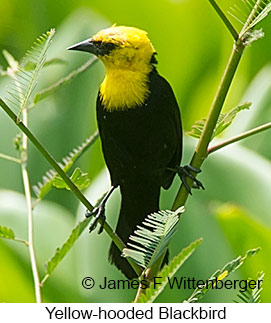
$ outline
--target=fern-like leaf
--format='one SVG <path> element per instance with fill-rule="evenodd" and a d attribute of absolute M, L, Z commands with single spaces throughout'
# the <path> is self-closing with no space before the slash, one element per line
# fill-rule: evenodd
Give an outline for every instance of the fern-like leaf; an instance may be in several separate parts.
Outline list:
<path fill-rule="evenodd" d="M 13 74 L 14 85 L 9 92 L 10 96 L 11 97 L 6 99 L 17 106 L 15 108 L 19 107 L 18 120 L 21 113 L 28 103 L 32 93 L 36 86 L 39 73 L 45 62 L 48 49 L 51 43 L 53 37 L 55 33 L 55 29 L 52 29 L 46 33 L 40 36 L 34 43 L 32 47 L 26 54 L 18 68 L 18 72 Z M 36 67 L 30 70 L 23 67 L 31 65 Z"/>
<path fill-rule="evenodd" d="M 66 173 L 68 171 L 79 158 L 88 148 L 92 146 L 99 136 L 98 132 L 95 132 L 93 135 L 86 139 L 84 143 L 76 148 L 65 157 L 61 160 L 64 162 L 58 164 L 63 168 L 63 169 Z M 42 177 L 42 181 L 33 186 L 33 189 L 35 193 L 37 198 L 41 199 L 52 189 L 54 180 L 57 176 L 57 175 L 56 171 L 51 169 L 51 170 L 47 171 L 45 175 Z"/>
<path fill-rule="evenodd" d="M 129 257 L 136 263 L 145 269 L 151 267 L 156 260 L 165 252 L 172 237 L 176 232 L 180 214 L 184 212 L 184 206 L 174 211 L 160 211 L 156 213 L 151 214 L 146 217 L 141 226 L 138 225 L 136 230 L 134 231 L 134 235 L 129 236 L 129 240 L 135 242 L 135 244 L 130 242 L 126 244 L 132 248 L 124 248 L 122 255 L 125 257 Z"/>
<path fill-rule="evenodd" d="M 236 302 L 253 303 L 260 303 L 261 301 L 260 297 L 261 299 L 262 284 L 264 277 L 265 273 L 261 272 L 258 274 L 258 278 L 255 285 L 255 288 L 248 288 L 245 292 L 241 292 L 236 296 L 240 299 L 239 300 L 234 302 L 238 303 Z M 247 283 L 249 287 L 250 282 L 253 283 L 255 283 L 255 281 L 252 281 L 250 278 Z M 252 284 L 253 287 L 254 284 Z"/>
<path fill-rule="evenodd" d="M 0 226 L 0 237 L 3 238 L 14 240 L 15 239 L 15 235 L 12 229 L 8 228 L 4 226 Z"/>
<path fill-rule="evenodd" d="M 256 0 L 252 1 L 252 3 L 247 0 L 246 1 L 251 8 L 252 8 L 250 13 L 242 31 L 244 33 L 252 29 L 253 28 L 265 18 L 271 10 L 271 1 L 269 0 Z M 253 2 L 254 3 L 253 8 L 252 6 Z"/>
<path fill-rule="evenodd" d="M 57 82 L 35 94 L 33 101 L 31 104 L 31 108 L 32 108 L 39 102 L 55 92 L 57 90 L 63 87 L 69 83 L 79 75 L 90 67 L 93 66 L 96 61 L 97 63 L 97 58 L 93 57 L 90 59 L 85 63 L 77 69 L 73 71 L 66 76 L 57 81 Z"/>
<path fill-rule="evenodd" d="M 57 266 L 60 263 L 70 250 L 78 239 L 85 229 L 90 223 L 93 219 L 92 216 L 81 221 L 75 226 L 67 239 L 61 247 L 56 249 L 55 253 L 47 263 L 45 266 L 46 267 L 46 271 L 45 280 L 48 278 Z M 102 201 L 106 194 L 105 192 L 98 200 L 95 205 L 95 206 L 99 205 L 101 201 Z"/>
<path fill-rule="evenodd" d="M 77 167 L 74 171 L 72 175 L 71 174 L 71 179 L 76 186 L 77 186 L 79 190 L 82 190 L 86 188 L 90 185 L 90 180 L 87 173 L 83 173 L 80 168 Z M 66 183 L 60 176 L 57 176 L 53 181 L 53 186 L 60 189 L 65 189 L 70 190 L 69 186 Z"/>
<path fill-rule="evenodd" d="M 83 221 L 79 222 L 76 226 L 72 231 L 70 235 L 66 241 L 61 247 L 56 249 L 55 253 L 51 259 L 47 262 L 46 267 L 46 275 L 51 275 L 51 274 L 56 267 L 61 261 L 69 251 L 72 247 L 81 234 L 90 222 L 91 218 L 85 218 Z"/>
<path fill-rule="evenodd" d="M 252 249 L 247 251 L 245 256 L 243 257 L 240 256 L 225 265 L 222 269 L 218 270 L 207 280 L 205 284 L 200 286 L 194 290 L 192 294 L 186 302 L 193 303 L 198 301 L 211 289 L 215 288 L 216 284 L 217 281 L 222 280 L 228 276 L 231 272 L 233 272 L 241 266 L 247 258 L 253 256 L 259 252 L 260 248 L 255 248 L 257 249 Z"/>
<path fill-rule="evenodd" d="M 230 126 L 237 114 L 241 111 L 246 110 L 244 109 L 249 109 L 252 104 L 251 102 L 247 102 L 242 104 L 235 107 L 228 112 L 224 114 L 222 112 L 219 116 L 218 121 L 214 130 L 211 140 L 223 132 L 226 128 Z M 206 118 L 203 118 L 203 119 L 196 121 L 195 125 L 192 126 L 192 130 L 186 133 L 189 135 L 196 138 L 200 138 L 206 123 Z"/>
<path fill-rule="evenodd" d="M 177 271 L 192 254 L 196 249 L 202 242 L 202 239 L 198 239 L 185 248 L 176 256 L 171 260 L 169 264 L 164 266 L 162 270 L 157 276 L 159 279 L 159 287 L 155 286 L 153 281 L 150 285 L 145 291 L 144 294 L 142 293 L 137 300 L 138 303 L 152 303 L 161 293 L 164 289 L 168 283 L 170 278 L 172 278 Z"/>
<path fill-rule="evenodd" d="M 263 33 L 254 33 L 252 30 L 270 13 L 271 9 L 271 0 L 242 0 L 242 3 L 238 4 L 235 4 L 235 6 L 230 8 L 229 13 L 232 16 L 239 22 L 242 24 L 242 29 L 239 36 L 241 39 L 245 40 L 245 43 L 249 43 L 263 36 Z"/>

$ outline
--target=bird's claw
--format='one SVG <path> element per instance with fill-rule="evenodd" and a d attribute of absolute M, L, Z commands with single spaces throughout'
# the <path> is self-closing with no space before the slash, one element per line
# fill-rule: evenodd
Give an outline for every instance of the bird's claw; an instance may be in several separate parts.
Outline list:
<path fill-rule="evenodd" d="M 188 193 L 192 195 L 191 189 L 186 180 L 186 177 L 188 177 L 192 179 L 194 183 L 193 188 L 199 189 L 202 188 L 203 190 L 205 189 L 202 183 L 191 174 L 190 171 L 192 171 L 196 173 L 200 173 L 201 171 L 201 170 L 190 165 L 187 165 L 183 167 L 180 166 L 176 168 L 176 170 L 181 180 L 188 192 Z"/>
<path fill-rule="evenodd" d="M 86 218 L 90 217 L 91 216 L 95 216 L 92 221 L 89 227 L 89 232 L 91 232 L 95 229 L 97 225 L 99 220 L 101 220 L 100 227 L 98 233 L 99 234 L 101 234 L 103 231 L 104 224 L 106 219 L 105 214 L 105 209 L 104 205 L 99 205 L 99 206 L 94 208 L 91 212 L 88 209 L 85 214 Z"/>

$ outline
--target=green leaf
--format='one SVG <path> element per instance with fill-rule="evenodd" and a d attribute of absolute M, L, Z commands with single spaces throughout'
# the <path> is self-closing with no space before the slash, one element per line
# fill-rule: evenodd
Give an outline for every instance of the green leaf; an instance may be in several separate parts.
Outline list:
<path fill-rule="evenodd" d="M 178 255 L 173 258 L 169 264 L 164 266 L 161 272 L 156 276 L 160 278 L 159 281 L 159 287 L 155 286 L 154 288 L 154 282 L 151 282 L 150 286 L 145 291 L 145 293 L 140 295 L 137 301 L 139 303 L 152 303 L 159 295 L 164 289 L 168 283 L 169 279 L 173 276 L 184 263 L 192 254 L 198 246 L 202 243 L 202 239 L 198 239 L 182 250 Z"/>
<path fill-rule="evenodd" d="M 43 90 L 37 93 L 36 94 L 31 105 L 31 107 L 32 107 L 39 102 L 44 99 L 48 96 L 52 94 L 57 90 L 65 86 L 80 74 L 85 71 L 90 67 L 94 65 L 94 63 L 98 60 L 94 57 L 90 59 L 84 64 L 77 69 L 73 71 L 65 77 L 62 78 L 54 84 Z"/>
<path fill-rule="evenodd" d="M 241 266 L 247 258 L 253 256 L 259 252 L 260 248 L 256 248 L 247 251 L 245 256 L 243 257 L 240 256 L 225 265 L 222 269 L 218 270 L 213 274 L 211 276 L 206 282 L 205 284 L 200 286 L 194 290 L 192 294 L 186 302 L 193 303 L 199 301 L 210 289 L 214 288 L 215 285 L 217 281 L 222 280 Z"/>
<path fill-rule="evenodd" d="M 87 173 L 82 173 L 82 171 L 77 167 L 74 171 L 71 177 L 71 179 L 76 186 L 77 186 L 79 190 L 82 190 L 86 188 L 90 185 L 90 180 Z M 53 186 L 60 189 L 65 189 L 70 190 L 69 186 L 67 185 L 61 177 L 58 176 L 54 178 L 53 182 Z"/>
<path fill-rule="evenodd" d="M 228 112 L 224 114 L 222 112 L 219 116 L 218 121 L 214 130 L 212 137 L 212 139 L 217 136 L 221 133 L 228 127 L 229 127 L 238 113 L 239 112 L 246 109 L 249 109 L 252 104 L 251 102 L 246 102 L 232 109 Z M 186 133 L 189 135 L 196 138 L 200 138 L 206 123 L 207 118 L 204 118 L 196 122 L 195 125 L 192 126 L 192 130 Z"/>
<path fill-rule="evenodd" d="M 15 235 L 12 229 L 8 228 L 4 226 L 0 226 L 0 237 L 3 238 L 14 240 L 15 239 Z"/>
<path fill-rule="evenodd" d="M 255 27 L 258 24 L 268 15 L 271 10 L 271 1 L 269 0 L 252 0 L 252 1 L 254 5 L 252 7 L 250 2 L 251 10 L 251 11 L 246 22 L 245 23 L 243 29 L 241 33 L 243 35 L 248 31 Z M 246 2 L 249 4 L 249 1 Z"/>
<path fill-rule="evenodd" d="M 61 247 L 56 249 L 55 253 L 51 259 L 47 262 L 46 267 L 46 273 L 47 275 L 51 275 L 51 274 L 56 267 L 70 250 L 76 241 L 87 226 L 89 223 L 91 218 L 87 218 L 82 221 L 78 223 L 74 229 L 72 231 L 70 235 L 66 241 Z"/>
<path fill-rule="evenodd" d="M 235 18 L 238 22 L 242 24 L 242 29 L 238 37 L 246 44 L 247 32 L 251 33 L 253 28 L 257 25 L 268 15 L 271 10 L 271 0 L 242 0 L 242 4 L 239 0 L 240 4 L 236 3 L 232 6 L 228 12 L 231 16 Z"/>
<path fill-rule="evenodd" d="M 95 132 L 92 136 L 88 137 L 84 142 L 84 143 L 76 148 L 65 157 L 61 160 L 63 160 L 63 164 L 59 163 L 66 173 L 67 172 L 79 158 L 82 154 L 90 148 L 98 138 L 99 136 L 98 132 Z M 54 180 L 57 176 L 57 174 L 55 170 L 50 170 L 46 172 L 46 173 L 42 178 L 42 182 L 38 182 L 34 187 L 33 185 L 33 189 L 37 197 L 37 198 L 41 199 L 52 189 Z"/>
<path fill-rule="evenodd" d="M 138 229 L 134 231 L 134 235 L 129 236 L 129 241 L 133 241 L 137 244 L 128 243 L 127 245 L 132 248 L 124 248 L 122 255 L 125 257 L 129 257 L 136 263 L 145 269 L 151 267 L 155 262 L 166 250 L 171 239 L 177 230 L 177 224 L 179 220 L 179 215 L 184 212 L 184 207 L 181 207 L 175 211 L 161 211 L 148 215 L 142 223 L 142 226 L 137 225 Z"/>
<path fill-rule="evenodd" d="M 248 284 L 248 288 L 246 291 L 242 292 L 240 290 L 240 293 L 236 296 L 240 299 L 238 300 L 245 303 L 260 303 L 261 301 L 261 291 L 263 290 L 262 285 L 265 273 L 261 272 L 258 274 L 258 278 L 255 285 L 255 288 L 250 288 L 249 282 L 250 282 L 254 283 L 251 285 L 254 286 L 254 284 L 255 280 L 250 279 L 249 278 L 247 282 Z M 237 302 L 239 301 L 234 301 Z"/>
<path fill-rule="evenodd" d="M 17 108 L 19 107 L 18 120 L 21 113 L 26 106 L 29 102 L 30 97 L 37 84 L 38 77 L 39 73 L 45 62 L 46 55 L 50 45 L 53 37 L 55 33 L 55 29 L 52 29 L 45 34 L 44 34 L 39 37 L 34 44 L 31 49 L 27 52 L 22 61 L 22 63 L 18 70 L 18 73 L 13 75 L 14 85 L 9 92 L 11 99 L 8 100 Z M 28 64 L 36 65 L 33 70 L 25 71 L 24 66 Z"/>

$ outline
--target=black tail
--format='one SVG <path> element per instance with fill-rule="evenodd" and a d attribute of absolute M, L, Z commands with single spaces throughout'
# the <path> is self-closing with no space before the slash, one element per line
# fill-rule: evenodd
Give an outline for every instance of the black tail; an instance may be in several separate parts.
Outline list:
<path fill-rule="evenodd" d="M 120 188 L 122 197 L 121 208 L 117 226 L 116 232 L 125 244 L 128 242 L 128 238 L 133 232 L 138 224 L 142 223 L 143 219 L 149 214 L 159 210 L 159 205 L 160 187 L 156 184 L 143 182 L 138 178 L 121 185 Z M 119 250 L 114 243 L 112 243 L 109 252 L 109 259 L 129 280 L 138 277 L 128 262 L 121 254 Z"/>

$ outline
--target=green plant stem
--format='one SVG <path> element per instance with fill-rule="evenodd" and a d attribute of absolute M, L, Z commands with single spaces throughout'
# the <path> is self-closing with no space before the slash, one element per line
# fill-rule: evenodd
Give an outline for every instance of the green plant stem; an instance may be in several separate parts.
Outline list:
<path fill-rule="evenodd" d="M 21 161 L 18 159 L 8 155 L 0 153 L 0 158 L 15 162 L 19 164 L 21 164 Z"/>
<path fill-rule="evenodd" d="M 23 239 L 17 238 L 15 236 L 14 241 L 19 242 L 25 244 L 25 246 L 29 247 L 27 246 L 29 246 L 29 242 Z"/>
<path fill-rule="evenodd" d="M 27 206 L 28 222 L 28 246 L 30 255 L 30 259 L 32 271 L 34 282 L 35 294 L 37 304 L 42 302 L 39 276 L 38 272 L 36 259 L 34 247 L 34 231 L 33 224 L 32 201 L 31 196 L 30 183 L 27 168 L 27 150 L 28 146 L 27 137 L 24 133 L 22 139 L 21 162 L 21 166 L 23 182 L 26 199 Z M 26 107 L 22 112 L 23 119 L 26 126 L 28 123 L 28 112 Z"/>
<path fill-rule="evenodd" d="M 162 262 L 167 252 L 167 250 L 165 250 L 165 251 L 157 260 L 152 267 L 147 270 L 145 274 L 144 280 L 148 280 L 148 287 L 153 279 L 159 271 L 161 267 Z M 140 283 L 139 289 L 138 287 L 137 293 L 134 300 L 134 303 L 137 303 L 140 296 L 140 295 L 145 293 L 146 287 L 146 286 L 143 287 Z"/>
<path fill-rule="evenodd" d="M 217 121 L 225 100 L 234 76 L 243 53 L 245 46 L 239 41 L 235 43 L 226 68 L 221 81 L 215 97 L 204 128 L 198 143 L 191 161 L 190 165 L 196 168 L 200 169 L 202 164 L 204 161 L 208 154 L 208 146 L 211 140 L 213 132 L 215 128 Z M 172 208 L 174 210 L 183 205 L 184 205 L 188 197 L 188 193 L 186 189 L 182 183 L 174 202 Z M 192 187 L 193 181 L 188 177 L 187 182 L 190 187 Z"/>
<path fill-rule="evenodd" d="M 220 83 L 216 94 L 209 113 L 206 123 L 191 161 L 190 165 L 196 168 L 200 169 L 201 166 L 208 154 L 208 146 L 211 140 L 212 136 L 214 130 L 219 116 L 228 92 L 234 76 L 243 53 L 245 46 L 239 41 L 235 42 L 228 62 Z M 188 192 L 184 185 L 182 184 L 177 194 L 171 210 L 176 210 L 179 206 L 184 206 L 188 197 Z M 146 292 L 141 288 L 136 295 L 136 300 L 142 293 Z M 187 182 L 190 187 L 192 187 L 193 181 L 189 178 L 187 178 Z M 148 272 L 155 276 L 154 270 L 150 269 Z M 156 264 L 153 265 L 157 268 Z M 147 281 L 149 278 L 147 275 Z M 193 175 L 196 176 L 195 172 Z"/>
<path fill-rule="evenodd" d="M 232 138 L 215 145 L 208 149 L 208 155 L 226 146 L 244 139 L 261 132 L 266 130 L 271 129 L 271 122 L 266 124 L 265 124 L 236 136 Z"/>
<path fill-rule="evenodd" d="M 49 274 L 46 274 L 40 283 L 40 287 L 43 287 L 44 284 L 50 276 Z"/>
<path fill-rule="evenodd" d="M 215 0 L 209 0 L 210 3 L 213 7 L 224 23 L 232 35 L 235 41 L 237 41 L 239 36 L 238 32 L 235 29 L 231 23 L 223 12 L 217 4 Z"/>
<path fill-rule="evenodd" d="M 93 207 L 90 203 L 77 187 L 71 180 L 59 165 L 33 134 L 24 124 L 21 120 L 17 124 L 17 117 L 14 113 L 0 97 L 0 105 L 7 114 L 23 132 L 28 138 L 32 143 L 40 152 L 54 169 L 56 170 L 59 175 L 64 181 L 68 186 L 76 197 L 84 204 L 89 211 L 92 211 Z M 112 229 L 110 225 L 106 221 L 104 224 L 104 229 L 119 249 L 122 251 L 125 245 L 122 241 Z M 138 275 L 142 274 L 141 273 L 141 269 L 139 266 L 129 259 L 129 262 Z"/>

